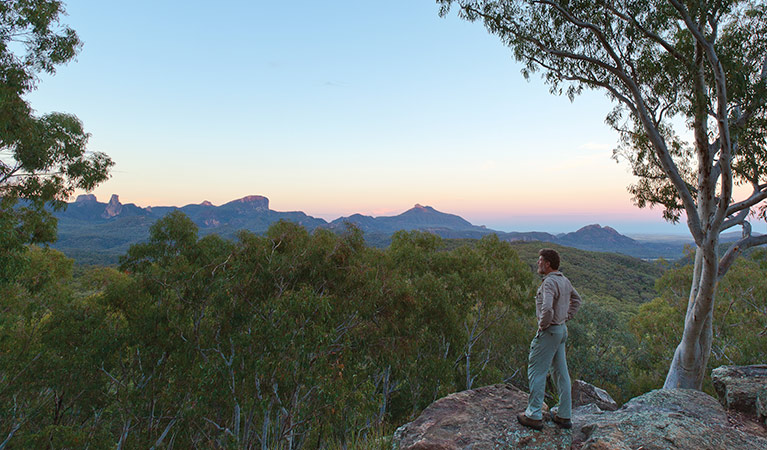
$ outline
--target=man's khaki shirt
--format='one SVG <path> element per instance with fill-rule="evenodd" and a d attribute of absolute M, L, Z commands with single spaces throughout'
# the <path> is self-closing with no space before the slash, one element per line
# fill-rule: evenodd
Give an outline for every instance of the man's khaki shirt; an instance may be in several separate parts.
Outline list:
<path fill-rule="evenodd" d="M 545 275 L 536 295 L 536 316 L 538 320 L 538 327 L 542 330 L 547 328 L 552 325 L 560 325 L 571 319 L 576 313 L 582 302 L 581 298 L 569 280 L 559 271 L 555 271 Z"/>

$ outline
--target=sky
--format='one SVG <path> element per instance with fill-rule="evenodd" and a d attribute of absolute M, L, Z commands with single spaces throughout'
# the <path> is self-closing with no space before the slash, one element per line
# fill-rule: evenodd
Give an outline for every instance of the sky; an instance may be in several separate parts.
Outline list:
<path fill-rule="evenodd" d="M 357 213 L 376 216 L 400 214 L 418 202 L 496 230 L 567 232 L 595 222 L 623 233 L 687 234 L 686 225 L 671 226 L 662 220 L 660 209 L 636 209 L 626 188 L 634 181 L 627 165 L 610 158 L 619 136 L 603 122 L 612 105 L 601 92 L 587 92 L 572 101 L 552 94 L 539 78 L 524 79 L 509 49 L 477 23 L 464 22 L 453 13 L 440 19 L 436 3 L 427 0 L 239 1 L 143 1 L 64 0 L 67 14 L 61 21 L 75 29 L 85 44 L 75 61 L 42 78 L 27 99 L 38 114 L 57 111 L 78 115 L 91 135 L 88 149 L 106 153 L 116 162 L 110 179 L 92 191 L 103 203 L 117 193 L 121 202 L 147 206 L 182 206 L 207 200 L 217 205 L 248 195 L 265 195 L 275 211 L 299 211 L 328 220 Z"/>

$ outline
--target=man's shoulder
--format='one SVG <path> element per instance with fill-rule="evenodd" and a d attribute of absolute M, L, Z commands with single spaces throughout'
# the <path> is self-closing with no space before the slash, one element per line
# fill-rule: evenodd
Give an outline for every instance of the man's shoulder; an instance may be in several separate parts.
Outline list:
<path fill-rule="evenodd" d="M 550 273 L 543 278 L 543 284 L 548 282 L 558 284 L 563 283 L 571 285 L 573 284 L 570 281 L 563 273 L 559 271 L 555 271 Z"/>
<path fill-rule="evenodd" d="M 566 279 L 566 278 L 562 272 L 558 271 L 553 271 L 549 273 L 544 277 L 544 281 L 548 280 L 552 280 L 553 281 L 559 278 L 563 278 Z"/>

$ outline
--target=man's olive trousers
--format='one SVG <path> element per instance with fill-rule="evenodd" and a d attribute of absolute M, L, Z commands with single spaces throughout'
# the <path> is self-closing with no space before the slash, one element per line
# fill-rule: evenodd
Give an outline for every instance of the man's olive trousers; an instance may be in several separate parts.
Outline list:
<path fill-rule="evenodd" d="M 528 404 L 525 414 L 532 419 L 542 420 L 542 406 L 545 392 L 547 372 L 551 369 L 554 381 L 557 386 L 559 397 L 559 402 L 557 414 L 560 418 L 571 419 L 571 382 L 567 366 L 565 347 L 567 336 L 567 328 L 565 324 L 550 326 L 544 330 L 538 331 L 530 346 L 528 369 L 529 388 L 530 392 Z"/>

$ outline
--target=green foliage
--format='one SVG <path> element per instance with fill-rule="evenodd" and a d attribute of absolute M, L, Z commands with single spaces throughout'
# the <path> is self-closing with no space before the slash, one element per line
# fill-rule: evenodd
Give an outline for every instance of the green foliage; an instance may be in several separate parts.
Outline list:
<path fill-rule="evenodd" d="M 45 208 L 46 203 L 59 209 L 76 188 L 89 190 L 107 178 L 112 161 L 102 153 L 86 153 L 86 147 L 89 135 L 83 130 L 82 124 L 75 116 L 61 113 L 52 113 L 37 118 L 23 96 L 36 87 L 38 73 L 54 74 L 56 67 L 73 59 L 82 44 L 72 28 L 59 26 L 59 18 L 65 12 L 61 1 L 45 0 L 11 0 L 0 3 L 0 231 L 0 282 L 13 276 L 20 270 L 18 255 L 24 252 L 25 244 L 50 242 L 55 240 L 56 221 Z M 18 205 L 17 199 L 24 200 Z"/>
<path fill-rule="evenodd" d="M 763 363 L 767 355 L 767 283 L 764 276 L 763 252 L 754 252 L 753 258 L 738 260 L 720 282 L 713 318 L 715 325 L 713 329 L 712 355 L 706 372 L 721 365 L 746 365 Z M 668 364 L 673 356 L 675 344 L 681 337 L 692 275 L 692 265 L 667 271 L 657 282 L 659 297 L 641 306 L 638 314 L 631 320 L 630 327 L 638 340 L 641 351 L 637 353 L 635 362 L 630 366 L 637 385 L 632 389 L 634 394 L 661 387 L 664 379 Z M 711 382 L 705 382 L 704 388 L 713 394 Z"/>
<path fill-rule="evenodd" d="M 582 306 L 576 318 L 568 323 L 568 362 L 572 378 L 586 381 L 606 390 L 617 402 L 622 403 L 636 394 L 632 389 L 635 381 L 627 367 L 636 355 L 639 344 L 637 338 L 629 329 L 628 323 L 644 305 L 639 307 L 634 304 L 619 301 L 608 296 L 589 296 Z"/>
<path fill-rule="evenodd" d="M 767 92 L 763 71 L 767 52 L 767 7 L 761 2 L 734 0 L 715 2 L 622 1 L 602 2 L 585 1 L 541 2 L 530 0 L 438 0 L 443 16 L 455 5 L 460 18 L 482 22 L 490 33 L 498 36 L 524 66 L 522 73 L 526 78 L 538 72 L 550 87 L 551 94 L 566 95 L 572 100 L 585 89 L 603 90 L 614 102 L 615 107 L 607 116 L 607 121 L 621 135 L 621 147 L 615 151 L 615 157 L 628 161 L 639 181 L 628 188 L 638 206 L 658 205 L 664 207 L 664 218 L 676 222 L 689 205 L 683 204 L 683 197 L 693 198 L 699 189 L 709 189 L 709 181 L 698 177 L 698 170 L 714 169 L 715 154 L 728 161 L 719 176 L 754 186 L 755 192 L 762 191 L 766 170 Z M 691 143 L 683 139 L 684 130 L 678 128 L 681 123 L 689 125 L 696 134 Z"/>
<path fill-rule="evenodd" d="M 668 302 L 661 298 L 657 298 L 641 306 L 639 313 L 630 323 L 630 328 L 636 337 L 640 350 L 635 357 L 635 361 L 628 365 L 631 369 L 631 375 L 634 380 L 632 394 L 644 392 L 662 387 L 669 364 L 673 356 L 675 346 L 682 334 L 682 327 L 684 316 L 678 313 L 684 309 L 672 307 Z"/>
<path fill-rule="evenodd" d="M 516 59 L 524 64 L 524 77 L 539 71 L 553 94 L 566 94 L 571 100 L 585 89 L 595 89 L 607 94 L 615 106 L 605 119 L 619 134 L 621 142 L 613 157 L 627 161 L 638 181 L 628 188 L 637 207 L 661 206 L 664 219 L 677 223 L 684 214 L 697 247 L 695 298 L 690 300 L 696 311 L 685 320 L 685 339 L 678 344 L 663 387 L 700 389 L 711 350 L 712 324 L 711 320 L 718 282 L 744 250 L 767 243 L 767 236 L 752 236 L 748 217 L 765 216 L 767 193 L 767 19 L 767 7 L 763 2 L 748 0 L 702 1 L 620 1 L 438 0 L 441 15 L 446 15 L 454 5 L 460 18 L 481 23 L 511 49 Z M 722 257 L 715 255 L 721 233 L 734 226 L 740 226 L 744 234 Z M 744 197 L 736 201 L 734 185 L 750 186 Z"/>
<path fill-rule="evenodd" d="M 533 242 L 513 242 L 512 246 L 524 261 L 527 261 L 532 269 L 538 256 L 538 251 L 543 247 L 555 248 L 562 256 L 562 263 L 561 270 L 573 283 L 579 293 L 586 297 L 593 295 L 606 295 L 623 301 L 637 303 L 646 302 L 655 296 L 654 282 L 665 271 L 662 263 L 651 263 L 629 256 L 612 253 L 591 252 L 549 243 Z"/>
<path fill-rule="evenodd" d="M 40 448 L 51 444 L 73 447 L 100 446 L 96 441 L 107 431 L 101 429 L 94 412 L 104 407 L 106 385 L 98 369 L 113 360 L 114 342 L 105 331 L 110 326 L 102 310 L 92 303 L 92 297 L 80 297 L 72 288 L 72 261 L 55 251 L 33 248 L 22 255 L 26 259 L 25 270 L 4 290 L 3 305 L 4 310 L 0 320 L 0 379 L 4 381 L 0 389 L 0 434 L 4 437 L 18 433 L 12 444 L 16 448 Z"/>
<path fill-rule="evenodd" d="M 212 235 L 199 238 L 196 227 L 184 214 L 172 213 L 156 223 L 147 242 L 130 248 L 119 270 L 98 267 L 73 273 L 72 262 L 56 251 L 31 248 L 21 273 L 9 283 L 0 326 L 0 432 L 11 448 L 115 448 L 382 448 L 391 444 L 385 434 L 417 415 L 434 400 L 455 391 L 503 381 L 526 387 L 527 348 L 535 328 L 533 293 L 538 282 L 531 269 L 536 253 L 521 260 L 516 250 L 528 251 L 527 246 L 511 245 L 492 236 L 457 246 L 425 232 L 398 232 L 387 250 L 367 247 L 360 231 L 352 227 L 341 236 L 322 229 L 311 233 L 290 222 L 275 223 L 263 237 L 242 231 L 235 242 Z M 648 303 L 620 300 L 606 293 L 584 295 L 582 311 L 568 324 L 570 375 L 607 389 L 619 402 L 659 384 L 678 333 L 691 269 L 679 268 L 668 271 L 657 283 L 658 298 Z M 753 259 L 736 265 L 722 284 L 721 323 L 715 343 L 716 362 L 747 363 L 764 359 L 765 297 L 759 276 L 767 258 L 755 251 Z M 596 253 L 590 263 L 635 265 L 637 270 L 655 267 Z M 564 270 L 578 273 L 579 254 L 563 249 Z M 737 331 L 740 325 L 756 330 L 751 337 Z"/>
<path fill-rule="evenodd" d="M 37 446 L 55 439 L 55 445 L 134 448 L 169 445 L 185 448 L 281 448 L 377 445 L 376 433 L 412 418 L 436 398 L 474 384 L 523 379 L 529 330 L 534 328 L 532 305 L 533 276 L 508 244 L 490 236 L 473 246 L 444 251 L 440 237 L 425 233 L 398 233 L 387 250 L 367 248 L 360 231 L 352 227 L 340 236 L 326 230 L 308 231 L 290 222 L 276 223 L 263 237 L 242 231 L 236 243 L 211 235 L 199 239 L 196 226 L 182 213 L 173 213 L 154 224 L 148 242 L 130 247 L 119 269 L 92 269 L 72 280 L 71 262 L 50 251 L 14 282 L 20 300 L 35 295 L 59 299 L 25 304 L 38 306 L 31 312 L 13 311 L 3 343 L 18 362 L 3 365 L 3 378 L 28 369 L 36 375 L 1 398 L 11 415 L 0 432 L 13 433 L 16 445 Z M 31 397 L 14 410 L 21 391 Z M 44 260 L 51 268 L 64 267 L 66 271 L 41 270 Z"/>

